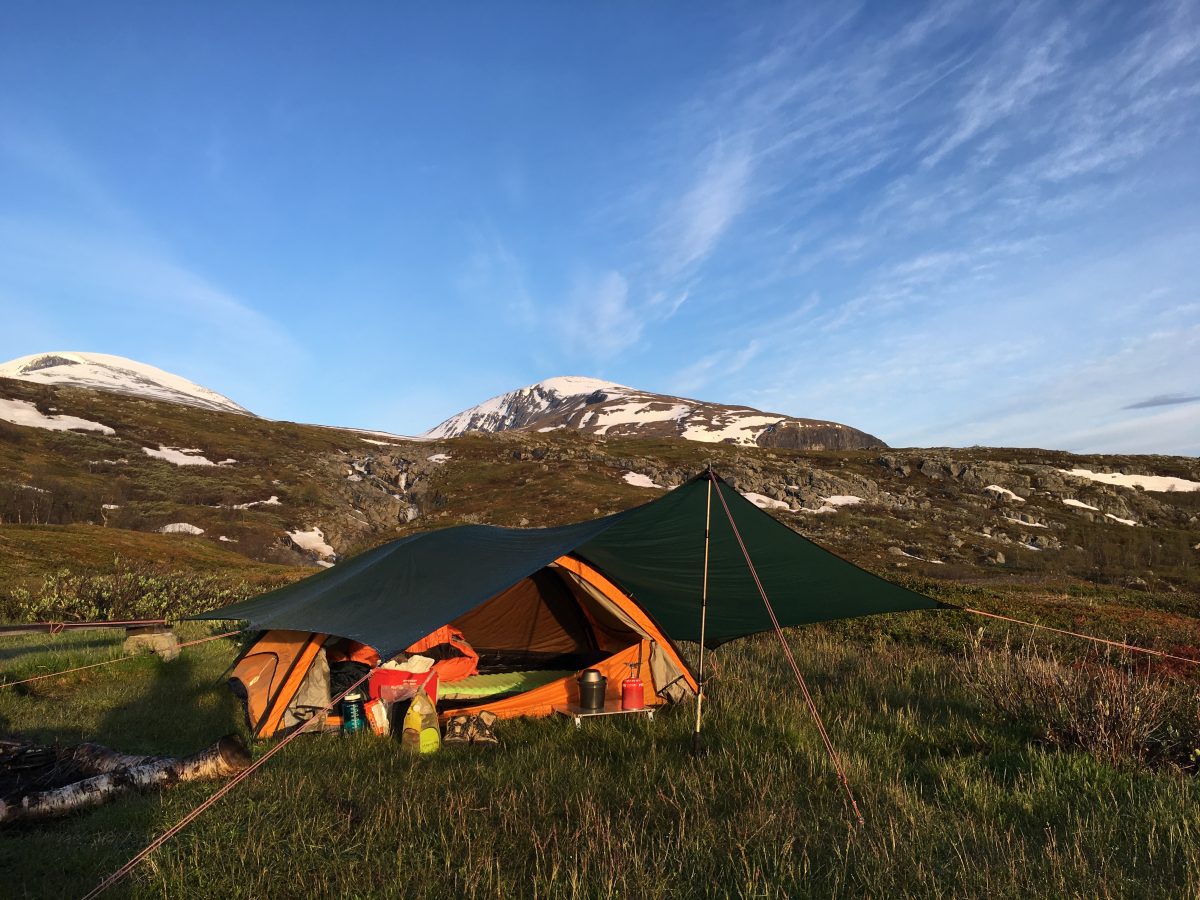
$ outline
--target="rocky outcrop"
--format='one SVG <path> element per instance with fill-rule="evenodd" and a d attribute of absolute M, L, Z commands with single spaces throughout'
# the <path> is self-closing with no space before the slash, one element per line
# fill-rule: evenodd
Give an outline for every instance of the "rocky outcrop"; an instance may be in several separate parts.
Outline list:
<path fill-rule="evenodd" d="M 756 443 L 762 447 L 782 449 L 842 450 L 886 448 L 886 444 L 875 436 L 848 426 L 814 420 L 802 420 L 786 419 L 775 425 L 770 425 L 757 436 Z"/>

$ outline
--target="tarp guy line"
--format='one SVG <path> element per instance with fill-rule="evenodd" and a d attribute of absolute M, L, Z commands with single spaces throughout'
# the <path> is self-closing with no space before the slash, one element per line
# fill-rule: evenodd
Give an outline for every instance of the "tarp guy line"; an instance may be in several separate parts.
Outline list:
<path fill-rule="evenodd" d="M 178 833 L 263 764 L 311 726 L 338 703 L 367 680 L 375 670 L 371 669 L 357 681 L 332 700 L 297 729 L 283 739 L 247 768 L 237 774 L 206 800 L 190 812 L 174 826 L 162 834 L 121 867 L 106 878 L 82 899 L 93 900 L 128 874 L 144 859 Z"/>
<path fill-rule="evenodd" d="M 1195 665 L 1200 665 L 1200 660 L 1183 657 L 1155 650 L 1097 637 L 1086 634 L 1018 619 L 994 613 L 987 612 L 972 608 L 960 607 L 962 611 L 982 616 L 1071 636 L 1130 651 L 1138 652 L 1178 661 L 1186 662 Z"/>
<path fill-rule="evenodd" d="M 717 493 L 760 594 L 773 623 L 775 632 L 780 641 L 787 659 L 793 671 L 832 763 L 859 825 L 864 825 L 865 821 L 860 811 L 855 797 L 835 749 L 822 721 L 821 717 L 776 616 L 739 531 L 721 491 L 718 489 Z"/>
<path fill-rule="evenodd" d="M 58 672 L 35 676 L 18 681 L 0 683 L 0 688 L 12 687 L 48 678 L 55 677 L 106 665 L 113 663 L 130 659 L 145 654 L 139 653 L 132 654 L 65 670 Z M 240 629 L 179 644 L 180 649 L 235 635 L 241 633 L 244 629 Z"/>

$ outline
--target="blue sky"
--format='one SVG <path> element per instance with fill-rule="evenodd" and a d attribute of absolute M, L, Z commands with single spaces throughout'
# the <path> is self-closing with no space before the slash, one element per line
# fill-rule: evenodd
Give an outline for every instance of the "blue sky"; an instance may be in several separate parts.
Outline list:
<path fill-rule="evenodd" d="M 1200 7 L 1196 3 L 616 4 L 22 4 L 8 8 L 0 35 L 0 359 L 53 349 L 123 354 L 191 377 L 266 416 L 415 433 L 486 397 L 557 374 L 585 374 L 653 390 L 850 423 L 897 445 L 1021 445 L 1079 450 L 1200 454 Z"/>

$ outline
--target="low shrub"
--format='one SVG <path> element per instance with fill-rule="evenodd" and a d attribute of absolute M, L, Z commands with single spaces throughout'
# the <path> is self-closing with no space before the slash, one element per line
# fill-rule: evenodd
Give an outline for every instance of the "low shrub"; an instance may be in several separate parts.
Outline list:
<path fill-rule="evenodd" d="M 245 599 L 286 583 L 286 578 L 252 583 L 226 575 L 208 575 L 175 571 L 148 565 L 122 564 L 112 574 L 81 574 L 62 569 L 46 577 L 38 589 L 15 588 L 8 596 L 0 595 L 0 620 L 15 622 L 58 621 L 85 621 L 154 618 L 178 619 L 204 610 Z"/>
<path fill-rule="evenodd" d="M 1032 728 L 1041 742 L 1058 749 L 1082 749 L 1116 765 L 1174 765 L 1192 772 L 1200 760 L 1200 700 L 1193 685 L 1117 667 L 1096 659 L 1067 665 L 1050 652 L 1042 652 L 1030 644 L 1015 650 L 1009 645 L 993 650 L 974 644 L 967 661 L 968 676 L 982 704 L 1000 718 Z"/>

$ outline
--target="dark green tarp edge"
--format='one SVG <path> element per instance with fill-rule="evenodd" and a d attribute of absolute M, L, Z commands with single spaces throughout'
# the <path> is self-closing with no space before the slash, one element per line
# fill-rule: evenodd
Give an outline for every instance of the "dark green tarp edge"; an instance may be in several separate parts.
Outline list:
<path fill-rule="evenodd" d="M 246 620 L 253 630 L 286 629 L 334 634 L 369 644 L 387 659 L 430 632 L 474 608 L 568 552 L 592 564 L 632 596 L 673 640 L 698 640 L 708 476 L 705 472 L 659 499 L 601 519 L 552 528 L 522 529 L 469 525 L 415 534 L 380 546 L 301 581 L 251 599 L 197 615 L 190 618 Z M 942 608 L 946 605 L 872 574 L 814 544 L 751 503 L 720 478 L 713 477 L 707 642 L 711 646 L 773 628 L 716 491 L 721 491 L 781 624 L 787 626 L 883 613 Z"/>

